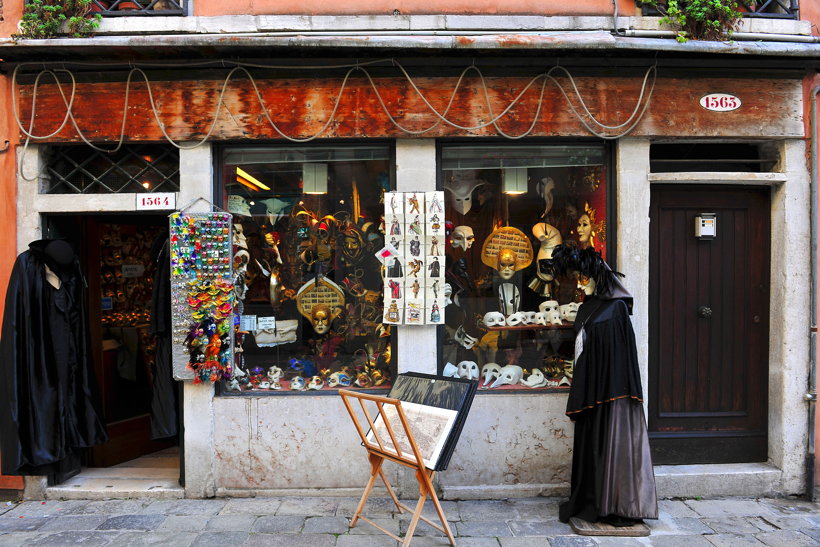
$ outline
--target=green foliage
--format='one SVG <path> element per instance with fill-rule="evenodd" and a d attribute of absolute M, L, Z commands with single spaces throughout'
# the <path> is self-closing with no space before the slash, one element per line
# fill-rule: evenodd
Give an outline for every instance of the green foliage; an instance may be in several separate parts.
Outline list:
<path fill-rule="evenodd" d="M 99 13 L 91 16 L 92 0 L 25 0 L 23 14 L 19 28 L 19 32 L 13 36 L 18 39 L 22 38 L 43 39 L 63 35 L 74 37 L 83 37 L 91 35 L 99 26 L 102 17 Z"/>
<path fill-rule="evenodd" d="M 754 0 L 638 0 L 642 4 L 656 8 L 662 14 L 661 23 L 668 24 L 676 31 L 676 37 L 679 42 L 685 42 L 689 39 L 700 40 L 722 40 L 729 39 L 732 33 L 740 23 L 742 15 L 739 9 L 741 5 L 748 6 L 754 4 Z"/>

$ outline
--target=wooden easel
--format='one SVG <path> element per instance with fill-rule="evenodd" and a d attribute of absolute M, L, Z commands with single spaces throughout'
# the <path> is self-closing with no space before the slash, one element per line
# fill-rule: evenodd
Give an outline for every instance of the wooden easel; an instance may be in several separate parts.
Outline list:
<path fill-rule="evenodd" d="M 409 546 L 419 519 L 446 535 L 451 545 L 456 546 L 454 538 L 432 484 L 435 472 L 426 468 L 406 417 L 402 409 L 400 400 L 381 396 L 355 392 L 348 390 L 338 390 L 367 452 L 371 468 L 370 477 L 350 524 L 352 529 L 360 518 L 402 544 L 403 547 Z M 404 540 L 362 515 L 362 511 L 375 483 L 377 477 L 381 479 L 400 514 L 403 510 L 413 513 Z M 382 470 L 382 465 L 386 459 L 415 470 L 420 492 L 419 499 L 414 510 L 399 501 Z M 421 515 L 425 503 L 428 495 L 434 504 L 441 526 Z M 386 447 L 386 440 L 381 438 L 376 430 L 375 421 L 380 414 L 391 441 L 388 445 L 395 447 L 395 451 Z M 404 432 L 411 446 L 412 454 L 403 453 L 396 439 L 396 431 Z M 394 407 L 400 423 L 391 423 L 383 408 L 389 404 Z M 365 429 L 351 403 L 351 399 L 357 400 L 369 427 Z M 372 432 L 368 441 L 368 431 Z"/>

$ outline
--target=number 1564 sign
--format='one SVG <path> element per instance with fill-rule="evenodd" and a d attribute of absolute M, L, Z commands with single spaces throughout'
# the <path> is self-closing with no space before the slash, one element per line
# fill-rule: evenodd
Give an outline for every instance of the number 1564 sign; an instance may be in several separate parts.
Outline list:
<path fill-rule="evenodd" d="M 172 192 L 161 193 L 138 194 L 136 198 L 136 210 L 149 210 L 153 209 L 160 210 L 174 210 L 176 207 L 176 193 Z"/>

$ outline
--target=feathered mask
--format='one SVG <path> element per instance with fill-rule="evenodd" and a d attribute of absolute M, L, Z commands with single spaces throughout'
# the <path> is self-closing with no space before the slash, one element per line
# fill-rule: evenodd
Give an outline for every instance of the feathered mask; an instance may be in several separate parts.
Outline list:
<path fill-rule="evenodd" d="M 613 271 L 606 263 L 599 252 L 590 247 L 583 249 L 573 246 L 560 244 L 554 247 L 552 251 L 552 257 L 548 259 L 542 259 L 538 262 L 543 271 L 552 271 L 554 275 L 565 276 L 576 273 L 594 280 L 596 284 L 595 294 L 610 294 L 617 283 L 617 277 L 624 277 L 621 273 Z"/>

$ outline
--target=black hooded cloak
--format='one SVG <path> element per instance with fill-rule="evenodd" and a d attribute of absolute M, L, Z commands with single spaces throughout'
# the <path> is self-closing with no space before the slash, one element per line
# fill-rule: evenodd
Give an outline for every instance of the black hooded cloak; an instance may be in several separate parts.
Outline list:
<path fill-rule="evenodd" d="M 579 308 L 575 322 L 576 333 L 584 331 L 583 347 L 576 360 L 566 413 L 575 423 L 570 499 L 559 507 L 559 519 L 564 522 L 575 516 L 589 522 L 602 522 L 618 526 L 632 525 L 644 518 L 656 519 L 658 515 L 656 489 L 642 401 L 642 391 L 634 332 L 629 318 L 631 299 L 616 279 L 616 290 L 606 296 L 588 296 Z"/>
<path fill-rule="evenodd" d="M 63 472 L 68 461 L 78 461 L 82 449 L 106 442 L 107 435 L 98 406 L 99 397 L 90 353 L 83 294 L 84 285 L 77 258 L 69 254 L 69 259 L 61 263 L 48 251 L 51 240 L 39 240 L 31 243 L 28 250 L 19 255 L 13 267 L 7 291 L 0 344 L 0 372 L 3 378 L 0 390 L 0 454 L 3 475 L 47 475 Z M 60 277 L 61 289 L 55 289 L 46 279 L 45 265 Z"/>

